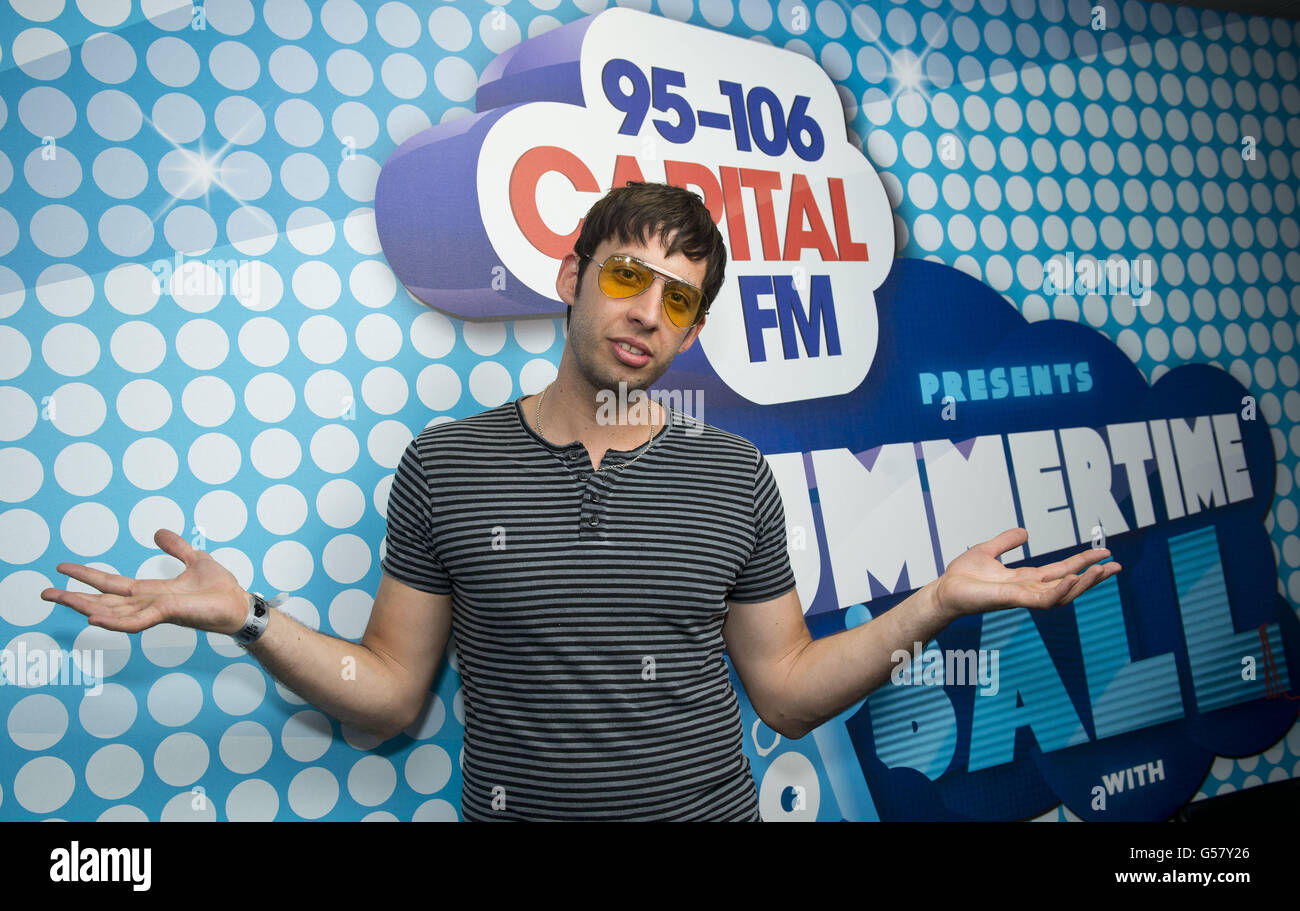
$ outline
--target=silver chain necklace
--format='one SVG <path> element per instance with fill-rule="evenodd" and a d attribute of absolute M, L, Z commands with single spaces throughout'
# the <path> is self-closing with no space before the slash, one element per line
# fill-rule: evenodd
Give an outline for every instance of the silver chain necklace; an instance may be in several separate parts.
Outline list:
<path fill-rule="evenodd" d="M 653 408 L 650 408 L 650 436 L 646 447 L 632 459 L 624 463 L 617 463 L 613 468 L 621 468 L 631 464 L 639 459 L 649 447 L 649 442 L 653 441 L 655 434 L 655 426 L 653 412 Z M 547 386 L 537 398 L 535 413 L 535 423 L 538 434 L 544 437 L 540 417 L 540 408 L 545 395 L 553 383 Z M 600 471 L 606 470 L 603 466 L 594 469 Z"/>

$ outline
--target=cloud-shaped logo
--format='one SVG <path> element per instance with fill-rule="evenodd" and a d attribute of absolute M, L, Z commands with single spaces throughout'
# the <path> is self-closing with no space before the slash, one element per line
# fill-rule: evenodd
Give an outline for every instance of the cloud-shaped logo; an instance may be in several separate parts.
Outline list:
<path fill-rule="evenodd" d="M 632 10 L 611 9 L 523 42 L 497 58 L 482 75 L 476 101 L 479 113 L 423 131 L 396 149 L 381 171 L 374 201 L 379 238 L 391 266 L 415 298 L 466 320 L 562 314 L 554 286 L 559 259 L 572 248 L 583 214 L 605 190 L 635 178 L 689 186 L 703 196 L 728 243 L 727 278 L 699 340 L 704 355 L 728 385 L 752 402 L 796 401 L 847 393 L 863 381 L 875 356 L 878 334 L 874 293 L 888 273 L 895 252 L 892 217 L 882 182 L 860 151 L 848 141 L 841 100 L 827 74 L 800 54 Z"/>
<path fill-rule="evenodd" d="M 1278 695 L 1295 689 L 1300 623 L 1277 591 L 1276 568 L 1263 522 L 1272 504 L 1276 463 L 1269 427 L 1240 383 L 1216 366 L 1175 367 L 1150 387 L 1126 354 L 1091 327 L 1068 321 L 1027 322 L 994 290 L 956 269 L 927 261 L 900 259 L 877 293 L 882 344 L 869 378 L 849 395 L 758 408 L 727 389 L 689 350 L 674 363 L 672 383 L 704 388 L 709 421 L 753 440 L 767 456 L 783 492 L 793 565 L 810 628 L 818 637 L 871 620 L 935 576 L 967 546 L 1018 524 L 1030 530 L 1026 552 L 1006 555 L 1038 566 L 1086 549 L 1099 534 L 1125 571 L 1069 605 L 1045 611 L 1002 611 L 961 619 L 938 636 L 928 651 L 979 658 L 964 682 L 941 666 L 935 676 L 887 683 L 810 737 L 834 786 L 835 803 L 888 819 L 1020 819 L 1040 814 L 1061 802 L 1084 819 L 1165 819 L 1197 793 L 1216 755 L 1248 755 L 1269 748 L 1295 723 L 1295 703 Z M 845 785 L 844 768 L 861 768 L 861 777 Z"/>

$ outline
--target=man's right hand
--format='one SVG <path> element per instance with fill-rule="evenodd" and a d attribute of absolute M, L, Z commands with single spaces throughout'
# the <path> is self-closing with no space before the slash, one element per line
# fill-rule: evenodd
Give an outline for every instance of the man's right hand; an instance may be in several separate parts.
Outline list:
<path fill-rule="evenodd" d="M 248 595 L 231 573 L 205 552 L 193 547 L 181 536 L 169 530 L 159 529 L 153 539 L 161 549 L 184 563 L 186 569 L 175 578 L 163 580 L 137 580 L 72 563 L 60 563 L 55 571 L 96 588 L 101 594 L 80 593 L 54 588 L 43 590 L 41 599 L 68 606 L 86 616 L 89 624 L 112 630 L 132 633 L 141 631 L 161 623 L 171 623 L 204 631 L 234 634 L 242 627 L 247 617 Z"/>

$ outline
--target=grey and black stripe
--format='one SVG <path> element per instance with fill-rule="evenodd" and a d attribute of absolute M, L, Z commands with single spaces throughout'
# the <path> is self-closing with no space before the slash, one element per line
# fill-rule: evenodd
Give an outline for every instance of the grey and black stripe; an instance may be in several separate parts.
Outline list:
<path fill-rule="evenodd" d="M 781 498 L 768 464 L 751 442 L 674 411 L 668 425 L 640 450 L 607 452 L 597 472 L 581 442 L 557 447 L 534 433 L 516 400 L 474 416 L 423 430 L 406 449 L 389 495 L 384 572 L 415 589 L 452 595 L 454 635 L 465 700 L 462 812 L 465 819 L 757 820 L 757 793 L 742 743 L 738 704 L 723 657 L 721 630 L 730 602 L 767 602 L 793 589 Z"/>

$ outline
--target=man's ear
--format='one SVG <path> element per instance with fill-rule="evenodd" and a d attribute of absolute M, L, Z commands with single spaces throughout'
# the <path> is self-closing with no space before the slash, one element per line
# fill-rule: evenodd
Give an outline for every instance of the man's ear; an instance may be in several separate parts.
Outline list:
<path fill-rule="evenodd" d="M 579 259 L 575 252 L 569 252 L 561 261 L 556 281 L 556 289 L 560 298 L 567 306 L 573 307 L 576 297 L 577 275 Z"/>
<path fill-rule="evenodd" d="M 701 317 L 700 321 L 689 330 L 677 352 L 679 354 L 683 353 L 690 348 L 704 327 L 707 317 Z"/>

